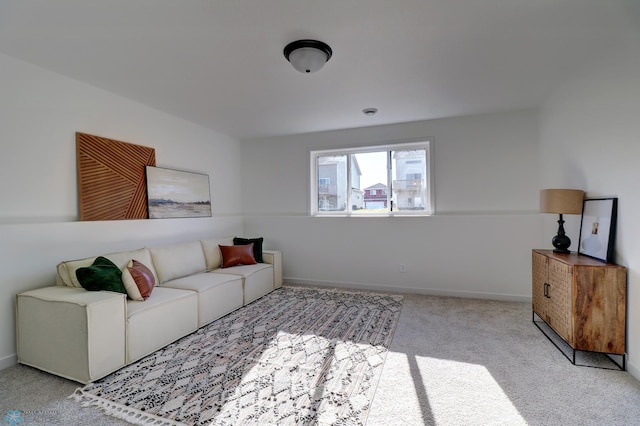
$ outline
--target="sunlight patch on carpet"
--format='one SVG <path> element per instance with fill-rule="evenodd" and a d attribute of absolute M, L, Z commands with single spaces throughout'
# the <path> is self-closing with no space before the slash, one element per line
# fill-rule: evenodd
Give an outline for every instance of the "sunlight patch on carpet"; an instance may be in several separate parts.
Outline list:
<path fill-rule="evenodd" d="M 455 419 L 462 421 L 475 418 L 479 412 L 483 412 L 483 418 L 493 424 L 528 425 L 521 415 L 489 371 L 485 366 L 463 362 L 416 356 L 416 362 L 420 371 L 433 417 L 438 424 L 456 424 Z"/>
<path fill-rule="evenodd" d="M 160 424 L 204 425 L 333 423 L 364 424 L 366 419 L 402 307 L 402 296 L 336 290 L 283 287 L 156 352 L 137 362 L 77 391 L 73 396 L 85 405 L 97 406 L 109 414 L 140 425 L 154 418 Z"/>

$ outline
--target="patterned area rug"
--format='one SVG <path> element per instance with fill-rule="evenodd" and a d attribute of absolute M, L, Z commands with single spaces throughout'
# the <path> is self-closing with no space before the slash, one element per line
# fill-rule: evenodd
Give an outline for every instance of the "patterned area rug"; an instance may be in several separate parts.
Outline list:
<path fill-rule="evenodd" d="M 290 287 L 284 287 L 210 324 L 139 361 L 77 391 L 71 396 L 85 405 L 98 406 L 108 414 L 138 424 L 170 425 L 309 424 L 336 424 L 353 425 L 364 424 L 402 306 L 402 297 L 370 293 Z"/>

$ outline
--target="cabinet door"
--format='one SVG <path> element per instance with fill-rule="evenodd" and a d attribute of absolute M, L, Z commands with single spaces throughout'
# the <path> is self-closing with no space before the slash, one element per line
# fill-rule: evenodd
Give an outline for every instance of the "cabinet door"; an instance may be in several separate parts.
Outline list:
<path fill-rule="evenodd" d="M 539 317 L 545 321 L 548 321 L 547 314 L 547 306 L 546 289 L 545 289 L 548 277 L 547 257 L 541 254 L 533 252 L 532 257 L 532 306 L 533 310 Z"/>
<path fill-rule="evenodd" d="M 548 324 L 568 343 L 573 346 L 572 303 L 573 266 L 557 261 L 553 259 L 549 259 L 548 264 L 548 287 L 547 291 L 548 295 L 547 314 L 549 319 Z"/>
<path fill-rule="evenodd" d="M 575 345 L 576 349 L 619 354 L 624 354 L 625 348 L 626 304 L 626 271 L 622 268 L 606 266 L 608 267 L 576 267 L 576 302 L 574 307 L 575 327 Z"/>

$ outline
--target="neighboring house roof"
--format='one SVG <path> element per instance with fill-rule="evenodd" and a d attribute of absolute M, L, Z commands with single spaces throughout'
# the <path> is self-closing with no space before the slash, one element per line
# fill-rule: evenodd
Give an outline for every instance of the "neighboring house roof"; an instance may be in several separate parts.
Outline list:
<path fill-rule="evenodd" d="M 318 165 L 328 165 L 337 164 L 341 161 L 339 156 L 321 156 L 319 157 L 318 158 Z"/>
<path fill-rule="evenodd" d="M 343 156 L 336 155 L 338 156 L 319 156 L 317 161 L 318 165 L 334 165 L 339 163 L 343 160 Z M 361 168 L 360 170 L 359 164 L 356 157 L 352 155 L 352 163 L 358 175 L 362 175 Z"/>
<path fill-rule="evenodd" d="M 415 150 L 408 149 L 410 150 L 404 150 L 394 151 L 393 156 L 394 159 L 419 158 L 424 158 L 424 151 L 419 149 Z"/>
<path fill-rule="evenodd" d="M 355 155 L 353 155 L 352 158 L 352 163 L 355 167 L 357 173 L 360 177 L 362 175 L 361 168 L 360 170 L 359 164 Z"/>
<path fill-rule="evenodd" d="M 387 189 L 387 186 L 381 183 L 377 183 L 377 184 L 370 186 L 366 188 L 365 189 L 365 190 L 378 189 Z"/>

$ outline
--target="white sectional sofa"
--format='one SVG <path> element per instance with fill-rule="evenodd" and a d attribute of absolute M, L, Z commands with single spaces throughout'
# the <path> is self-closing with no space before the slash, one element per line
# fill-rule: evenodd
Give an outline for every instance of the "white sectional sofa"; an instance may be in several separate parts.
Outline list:
<path fill-rule="evenodd" d="M 219 246 L 233 246 L 233 238 L 222 238 L 193 241 L 177 244 L 102 255 L 122 269 L 132 258 L 142 263 L 154 274 L 156 284 L 148 298 L 143 301 L 130 300 L 126 294 L 107 291 L 86 291 L 80 284 L 75 273 L 77 269 L 92 265 L 96 257 L 59 263 L 57 269 L 57 285 L 19 293 L 16 300 L 17 347 L 18 362 L 82 383 L 89 383 L 105 376 L 157 350 L 240 307 L 261 297 L 282 285 L 282 252 L 263 250 L 264 263 L 221 268 L 222 258 Z"/>

